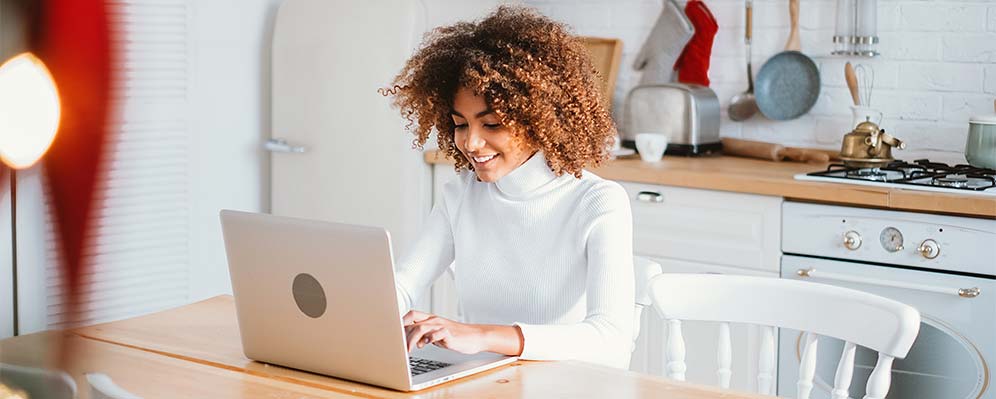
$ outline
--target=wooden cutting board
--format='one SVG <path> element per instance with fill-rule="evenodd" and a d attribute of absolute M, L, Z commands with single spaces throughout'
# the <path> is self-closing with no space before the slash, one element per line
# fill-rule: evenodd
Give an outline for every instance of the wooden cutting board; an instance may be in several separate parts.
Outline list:
<path fill-rule="evenodd" d="M 623 44 L 621 40 L 613 38 L 583 37 L 582 38 L 589 52 L 594 66 L 598 74 L 604 98 L 607 100 L 606 104 L 611 108 L 614 89 L 618 73 L 620 63 Z"/>

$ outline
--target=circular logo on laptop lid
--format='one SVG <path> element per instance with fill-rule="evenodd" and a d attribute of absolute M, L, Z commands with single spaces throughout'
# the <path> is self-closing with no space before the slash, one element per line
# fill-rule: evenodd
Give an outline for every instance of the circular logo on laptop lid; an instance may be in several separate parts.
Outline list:
<path fill-rule="evenodd" d="M 324 314 L 327 304 L 325 293 L 319 282 L 312 276 L 306 273 L 302 273 L 297 275 L 294 279 L 292 287 L 292 292 L 296 303 L 300 310 L 306 315 L 313 318 L 317 318 Z"/>

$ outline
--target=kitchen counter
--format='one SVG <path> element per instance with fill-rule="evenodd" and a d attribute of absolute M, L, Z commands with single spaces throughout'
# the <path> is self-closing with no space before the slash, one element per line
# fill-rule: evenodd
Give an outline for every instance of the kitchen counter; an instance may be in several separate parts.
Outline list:
<path fill-rule="evenodd" d="M 794 180 L 796 174 L 813 172 L 825 169 L 828 164 L 814 163 L 776 162 L 725 156 L 698 158 L 666 156 L 660 163 L 647 163 L 637 159 L 620 159 L 609 161 L 593 172 L 606 179 L 652 184 L 777 196 L 795 200 L 910 211 L 960 215 L 996 219 L 996 198 L 984 196 L 952 194 L 858 185 Z M 426 151 L 424 157 L 426 162 L 432 164 L 453 164 L 438 151 Z"/>

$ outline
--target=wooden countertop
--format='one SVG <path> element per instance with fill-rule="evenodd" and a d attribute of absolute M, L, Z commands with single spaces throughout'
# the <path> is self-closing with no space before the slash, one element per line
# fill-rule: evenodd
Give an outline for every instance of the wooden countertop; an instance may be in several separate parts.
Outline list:
<path fill-rule="evenodd" d="M 92 348 L 118 351 L 122 360 L 126 354 L 135 359 L 146 358 L 181 364 L 182 370 L 156 370 L 153 375 L 125 361 L 120 368 L 108 363 L 88 369 L 107 373 L 113 379 L 121 375 L 121 386 L 138 392 L 150 393 L 149 397 L 164 397 L 165 389 L 154 393 L 159 387 L 141 387 L 141 380 L 168 382 L 191 389 L 199 385 L 211 384 L 210 379 L 224 380 L 227 385 L 215 388 L 216 395 L 194 395 L 189 397 L 226 397 L 229 387 L 241 385 L 247 390 L 246 398 L 278 397 L 272 390 L 286 390 L 285 397 L 440 398 L 541 398 L 560 397 L 583 398 L 651 398 L 696 399 L 727 398 L 760 399 L 764 396 L 680 382 L 649 375 L 578 362 L 553 362 L 521 361 L 410 394 L 253 361 L 243 355 L 233 297 L 224 295 L 181 307 L 135 318 L 74 329 L 72 333 Z M 20 352 L 31 352 L 25 345 L 28 336 L 0 341 L 0 359 L 23 364 L 25 356 L 12 356 Z M 186 373 L 208 369 L 214 374 L 188 377 Z M 90 361 L 95 357 L 91 354 L 81 360 Z"/>
<path fill-rule="evenodd" d="M 794 175 L 826 169 L 827 164 L 815 163 L 775 162 L 726 156 L 695 158 L 667 156 L 659 163 L 647 163 L 637 159 L 619 159 L 610 161 L 591 171 L 604 178 L 631 182 L 777 196 L 795 200 L 887 209 L 959 215 L 996 219 L 996 197 L 929 192 L 859 185 L 795 180 Z M 439 151 L 426 151 L 424 157 L 426 162 L 432 164 L 452 164 L 451 160 L 445 159 Z"/>

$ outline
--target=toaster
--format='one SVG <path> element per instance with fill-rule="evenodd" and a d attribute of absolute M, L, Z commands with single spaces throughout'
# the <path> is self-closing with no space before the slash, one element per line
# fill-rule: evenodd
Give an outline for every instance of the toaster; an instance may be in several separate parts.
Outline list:
<path fill-rule="evenodd" d="M 641 133 L 656 133 L 668 136 L 666 154 L 683 155 L 700 155 L 718 153 L 722 148 L 720 137 L 720 106 L 718 98 L 714 91 L 705 86 L 679 83 L 661 83 L 648 85 L 639 85 L 630 90 L 626 98 L 622 136 L 622 145 L 629 148 L 635 148 L 635 136 Z"/>

